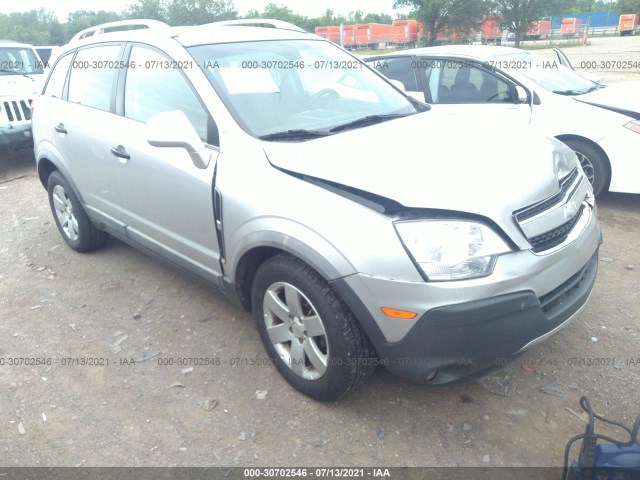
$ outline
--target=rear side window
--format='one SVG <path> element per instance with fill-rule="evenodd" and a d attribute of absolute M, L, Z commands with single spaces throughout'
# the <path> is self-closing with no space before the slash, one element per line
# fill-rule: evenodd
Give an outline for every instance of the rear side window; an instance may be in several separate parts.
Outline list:
<path fill-rule="evenodd" d="M 79 51 L 72 63 L 72 68 L 69 82 L 68 101 L 108 111 L 110 110 L 112 89 L 117 71 L 116 67 L 120 49 L 120 45 L 107 45 L 87 48 Z"/>
<path fill-rule="evenodd" d="M 64 85 L 70 64 L 74 54 L 67 54 L 59 59 L 54 68 L 50 76 L 45 89 L 44 95 L 61 99 L 63 94 Z"/>
<path fill-rule="evenodd" d="M 172 110 L 180 110 L 184 112 L 200 137 L 204 142 L 208 142 L 208 132 L 209 118 L 208 114 L 179 68 L 171 68 L 174 62 L 158 52 L 148 48 L 133 46 L 129 62 L 137 67 L 128 69 L 125 90 L 124 115 L 129 118 L 143 122 L 147 122 L 150 117 L 156 114 Z"/>

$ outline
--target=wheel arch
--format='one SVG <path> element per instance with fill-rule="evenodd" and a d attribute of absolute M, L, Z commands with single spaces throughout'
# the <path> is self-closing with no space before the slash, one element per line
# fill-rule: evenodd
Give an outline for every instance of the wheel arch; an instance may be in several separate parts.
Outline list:
<path fill-rule="evenodd" d="M 355 272 L 353 266 L 333 247 L 325 240 L 317 237 L 314 241 L 308 238 L 303 240 L 278 231 L 258 231 L 245 238 L 232 258 L 227 274 L 235 286 L 236 294 L 242 305 L 246 310 L 251 310 L 251 292 L 253 279 L 259 267 L 268 259 L 281 253 L 286 253 L 297 258 L 311 267 L 328 282 Z"/>
<path fill-rule="evenodd" d="M 604 191 L 608 190 L 610 184 L 612 171 L 611 170 L 611 165 L 610 160 L 608 156 L 604 150 L 599 144 L 588 138 L 578 135 L 568 134 L 565 134 L 554 137 L 565 144 L 568 141 L 572 141 L 584 143 L 588 145 L 593 148 L 600 153 L 605 161 L 605 167 L 607 171 L 607 180 L 605 186 Z"/>
<path fill-rule="evenodd" d="M 78 199 L 82 205 L 85 205 L 85 201 L 71 175 L 61 161 L 59 160 L 60 156 L 56 154 L 57 149 L 50 149 L 45 146 L 44 148 L 40 148 L 37 154 L 36 160 L 37 166 L 37 170 L 40 181 L 44 188 L 47 189 L 47 184 L 49 176 L 55 171 L 60 171 L 61 174 L 69 184 Z"/>

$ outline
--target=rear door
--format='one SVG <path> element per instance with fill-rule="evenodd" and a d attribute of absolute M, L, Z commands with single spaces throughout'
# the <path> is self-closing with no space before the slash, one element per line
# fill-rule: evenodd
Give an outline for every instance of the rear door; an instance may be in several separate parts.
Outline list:
<path fill-rule="evenodd" d="M 122 232 L 122 206 L 114 176 L 119 164 L 110 151 L 112 134 L 118 119 L 114 114 L 115 84 L 122 45 L 113 43 L 82 48 L 74 55 L 70 53 L 59 60 L 50 78 L 43 96 L 39 101 L 53 103 L 42 110 L 49 116 L 39 123 L 44 130 L 39 136 L 49 140 L 69 178 L 76 186 L 83 198 L 87 212 L 95 222 L 106 224 Z"/>
<path fill-rule="evenodd" d="M 190 66 L 189 60 L 174 60 L 152 46 L 134 45 L 130 47 L 129 68 L 122 72 L 118 95 L 118 124 L 110 145 L 118 157 L 117 181 L 125 212 L 127 235 L 145 247 L 214 283 L 218 282 L 221 270 L 213 207 L 213 183 L 219 144 L 216 127 L 211 116 L 180 66 L 185 64 Z M 152 115 L 173 110 L 182 110 L 212 155 L 208 168 L 197 168 L 184 148 L 153 148 L 146 140 L 146 123 Z"/>

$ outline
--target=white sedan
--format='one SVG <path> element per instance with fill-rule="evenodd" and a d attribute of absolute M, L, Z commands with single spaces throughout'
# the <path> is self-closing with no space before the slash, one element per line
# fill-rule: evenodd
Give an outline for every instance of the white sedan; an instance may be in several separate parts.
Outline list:
<path fill-rule="evenodd" d="M 505 123 L 520 123 L 531 126 L 562 141 L 575 151 L 597 195 L 605 190 L 640 194 L 640 81 L 622 82 L 608 85 L 590 80 L 561 64 L 560 60 L 550 60 L 530 52 L 508 47 L 460 45 L 420 48 L 366 58 L 366 62 L 388 78 L 402 83 L 405 91 L 414 97 L 431 105 L 434 109 L 474 119 L 481 125 L 493 124 L 498 128 Z"/>

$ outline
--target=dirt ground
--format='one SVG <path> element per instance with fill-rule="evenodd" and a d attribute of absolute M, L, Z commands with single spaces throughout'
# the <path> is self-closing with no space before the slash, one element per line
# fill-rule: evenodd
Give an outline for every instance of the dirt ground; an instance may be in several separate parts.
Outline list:
<path fill-rule="evenodd" d="M 585 429 L 578 401 L 583 394 L 590 398 L 596 412 L 630 425 L 640 413 L 640 195 L 604 194 L 598 201 L 604 241 L 600 251 L 599 273 L 591 302 L 581 316 L 567 328 L 484 381 L 435 388 L 410 384 L 380 369 L 359 391 L 335 403 L 319 404 L 293 391 L 272 366 L 258 364 L 266 357 L 251 316 L 197 282 L 113 239 L 99 252 L 80 256 L 67 248 L 55 227 L 44 190 L 37 179 L 32 153 L 27 151 L 0 159 L 0 457 L 0 466 L 372 466 L 560 466 L 566 441 Z M 178 365 L 180 358 L 214 359 L 214 365 Z M 598 425 L 598 431 L 624 439 L 621 433 Z M 640 71 L 626 72 L 624 79 L 638 79 Z"/>

